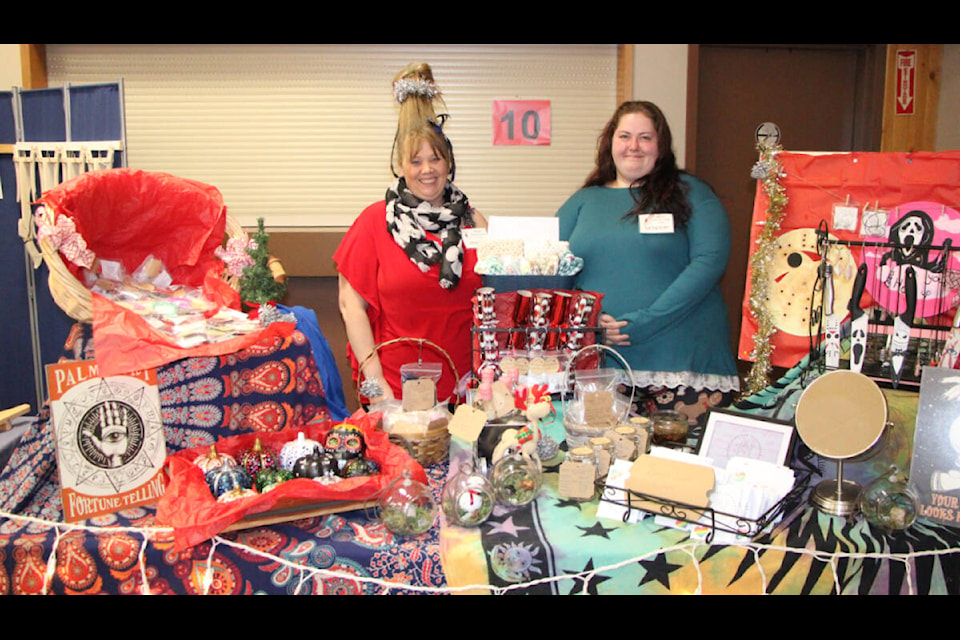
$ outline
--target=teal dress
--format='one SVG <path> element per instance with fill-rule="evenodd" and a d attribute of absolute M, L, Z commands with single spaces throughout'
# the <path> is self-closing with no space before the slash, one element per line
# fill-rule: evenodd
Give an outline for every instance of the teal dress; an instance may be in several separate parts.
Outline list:
<path fill-rule="evenodd" d="M 631 346 L 616 348 L 632 369 L 637 386 L 677 388 L 681 386 L 727 392 L 740 388 L 731 346 L 727 311 L 719 286 L 730 255 L 730 227 L 724 207 L 710 187 L 693 176 L 682 174 L 693 215 L 685 226 L 659 233 L 642 233 L 637 219 L 623 220 L 623 216 L 635 205 L 629 188 L 589 187 L 576 192 L 557 212 L 561 239 L 569 241 L 571 251 L 585 261 L 576 287 L 603 293 L 602 311 L 629 324 L 622 330 L 629 335 Z"/>

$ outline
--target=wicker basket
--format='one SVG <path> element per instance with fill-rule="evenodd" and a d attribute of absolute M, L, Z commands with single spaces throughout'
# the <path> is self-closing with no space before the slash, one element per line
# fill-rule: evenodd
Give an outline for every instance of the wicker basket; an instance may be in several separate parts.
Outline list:
<path fill-rule="evenodd" d="M 54 247 L 49 239 L 44 239 L 37 242 L 49 273 L 48 282 L 49 290 L 54 301 L 69 316 L 75 320 L 85 323 L 92 322 L 92 293 L 82 282 L 78 281 L 64 262 L 58 250 Z M 244 239 L 248 236 L 242 226 L 227 213 L 225 232 L 226 239 Z M 51 225 L 55 224 L 57 213 L 52 206 L 47 205 L 37 211 L 37 218 L 47 217 L 44 222 Z M 235 289 L 239 288 L 239 279 L 228 275 L 225 269 L 223 279 Z"/>
<path fill-rule="evenodd" d="M 390 434 L 390 440 L 400 446 L 404 446 L 413 458 L 422 465 L 426 466 L 441 462 L 448 458 L 451 438 L 449 430 L 449 420 L 437 420 L 426 426 L 421 432 L 409 433 L 402 435 Z M 418 338 L 397 338 L 377 345 L 358 366 L 358 387 L 357 396 L 362 405 L 362 397 L 359 391 L 359 387 L 362 380 L 363 366 L 376 354 L 383 348 L 399 343 L 412 343 L 429 347 L 443 356 L 447 365 L 453 374 L 454 380 L 459 380 L 458 372 L 449 354 L 442 348 L 429 340 Z"/>

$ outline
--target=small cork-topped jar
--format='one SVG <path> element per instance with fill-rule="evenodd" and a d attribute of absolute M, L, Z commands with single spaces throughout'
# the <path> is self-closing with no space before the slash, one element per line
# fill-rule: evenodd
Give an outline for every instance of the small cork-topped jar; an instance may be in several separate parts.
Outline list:
<path fill-rule="evenodd" d="M 636 429 L 639 434 L 642 430 L 646 435 L 644 446 L 642 453 L 649 453 L 653 440 L 653 424 L 649 417 L 643 416 L 632 416 L 629 420 L 629 425 Z"/>
<path fill-rule="evenodd" d="M 627 425 L 621 425 L 614 428 L 614 433 L 624 444 L 618 444 L 617 451 L 618 451 L 617 458 L 633 462 L 645 448 L 645 434 L 641 435 L 633 426 Z"/>
<path fill-rule="evenodd" d="M 595 468 L 597 463 L 595 450 L 591 447 L 587 446 L 580 446 L 568 451 L 565 459 L 566 461 L 586 463 L 593 465 Z"/>
<path fill-rule="evenodd" d="M 607 475 L 610 467 L 616 459 L 616 446 L 612 439 L 605 436 L 592 437 L 589 441 L 590 445 L 596 453 L 596 460 L 598 477 L 603 477 Z"/>
<path fill-rule="evenodd" d="M 568 451 L 563 462 L 560 467 L 558 489 L 561 496 L 566 499 L 581 502 L 591 501 L 596 497 L 597 489 L 596 484 L 597 476 L 597 454 L 591 446 L 579 446 Z"/>

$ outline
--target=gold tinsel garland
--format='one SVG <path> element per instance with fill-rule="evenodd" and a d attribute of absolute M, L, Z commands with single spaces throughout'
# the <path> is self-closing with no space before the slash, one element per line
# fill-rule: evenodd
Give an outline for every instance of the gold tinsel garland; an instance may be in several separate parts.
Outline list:
<path fill-rule="evenodd" d="M 761 156 L 751 171 L 751 177 L 760 180 L 761 187 L 768 200 L 766 219 L 762 222 L 763 228 L 756 241 L 757 246 L 751 256 L 751 291 L 748 303 L 750 311 L 756 321 L 757 329 L 753 339 L 755 345 L 751 354 L 753 365 L 745 381 L 743 398 L 758 393 L 769 385 L 769 374 L 771 367 L 771 355 L 774 348 L 771 342 L 776 329 L 768 309 L 770 276 L 769 268 L 783 216 L 783 212 L 788 200 L 780 181 L 782 174 L 777 155 L 782 149 L 779 145 L 771 146 L 761 143 L 757 147 Z"/>

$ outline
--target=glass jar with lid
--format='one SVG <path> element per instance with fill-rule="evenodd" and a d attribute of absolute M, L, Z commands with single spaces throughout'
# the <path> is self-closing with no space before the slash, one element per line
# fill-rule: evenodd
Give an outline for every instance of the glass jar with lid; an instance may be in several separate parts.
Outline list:
<path fill-rule="evenodd" d="M 617 445 L 618 459 L 623 459 L 629 461 L 634 461 L 644 450 L 645 434 L 641 435 L 632 425 L 619 425 L 614 430 L 615 436 L 625 442 Z"/>
<path fill-rule="evenodd" d="M 646 436 L 642 453 L 649 453 L 653 440 L 653 424 L 650 418 L 646 416 L 632 416 L 629 420 L 629 425 L 636 429 L 638 433 L 645 432 Z M 638 456 L 640 453 L 638 450 Z"/>
<path fill-rule="evenodd" d="M 685 445 L 689 431 L 689 426 L 687 417 L 679 412 L 670 410 L 659 410 L 652 415 L 653 431 L 653 444 L 661 446 L 680 446 Z"/>
<path fill-rule="evenodd" d="M 597 454 L 593 447 L 583 445 L 572 449 L 567 452 L 560 468 L 558 488 L 561 496 L 566 499 L 578 502 L 585 502 L 595 499 L 597 490 L 596 483 L 598 476 Z"/>
<path fill-rule="evenodd" d="M 614 442 L 611 438 L 604 436 L 590 438 L 589 443 L 596 455 L 597 473 L 598 477 L 603 477 L 607 475 L 610 467 L 616 459 L 616 446 Z"/>

